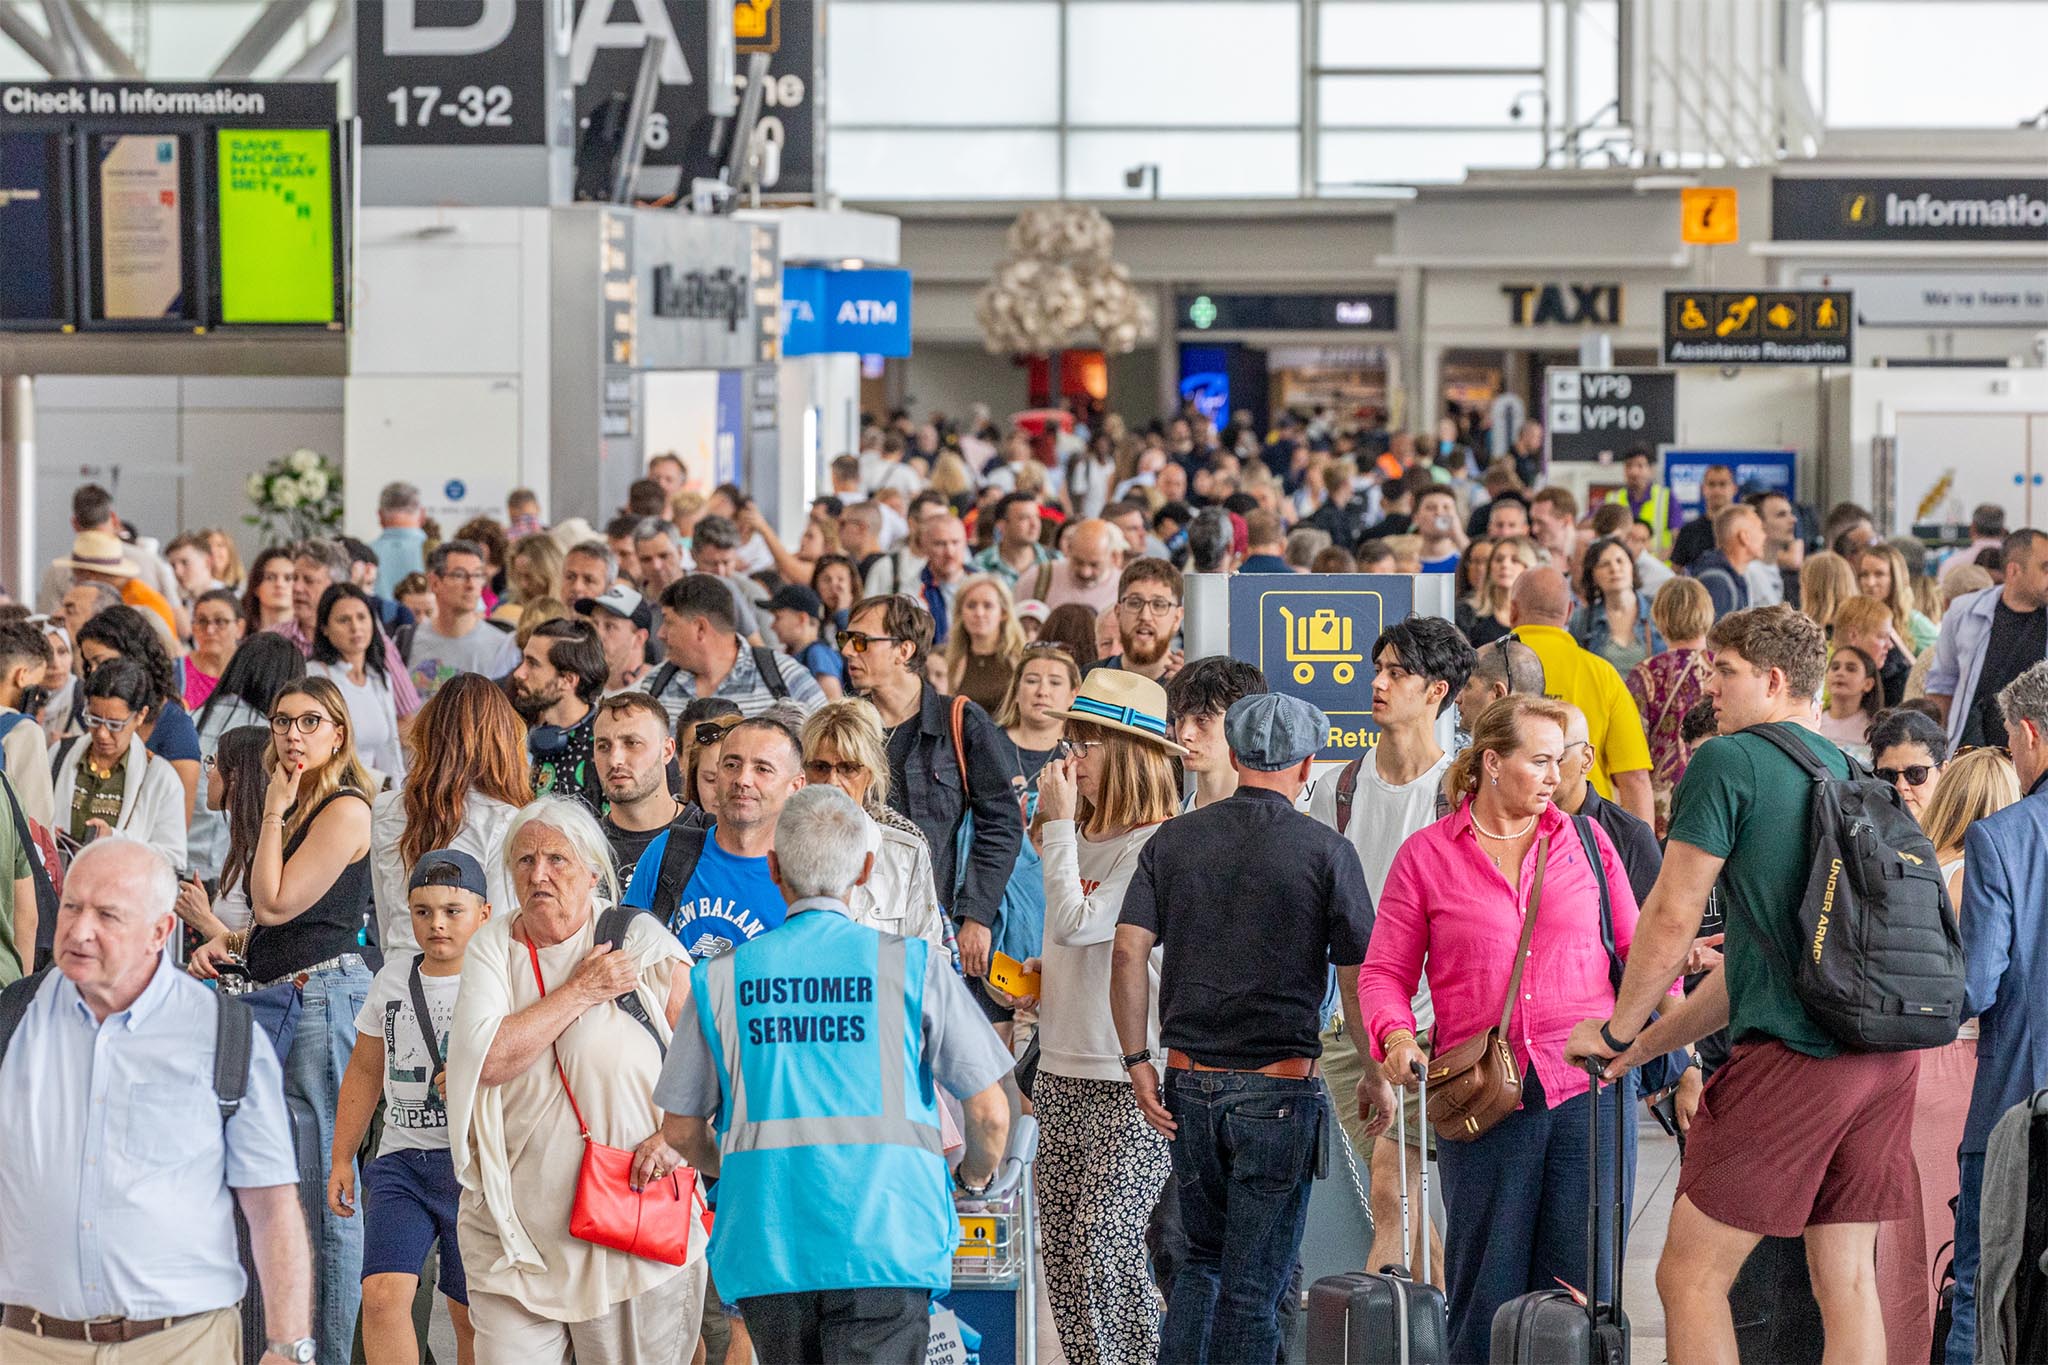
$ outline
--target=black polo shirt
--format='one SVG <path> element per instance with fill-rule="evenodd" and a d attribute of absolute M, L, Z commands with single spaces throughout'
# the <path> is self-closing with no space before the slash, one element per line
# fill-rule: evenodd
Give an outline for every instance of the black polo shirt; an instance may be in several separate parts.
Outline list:
<path fill-rule="evenodd" d="M 1331 964 L 1354 967 L 1362 963 L 1374 913 L 1357 853 L 1343 835 L 1299 812 L 1278 792 L 1243 787 L 1228 799 L 1167 821 L 1146 845 L 1122 904 L 1120 922 L 1150 930 L 1163 944 L 1159 1010 L 1162 1043 L 1208 1065 L 1248 1070 L 1284 1059 L 1320 1056 L 1320 1012 Z"/>
<path fill-rule="evenodd" d="M 1661 869 L 1661 853 L 1652 827 L 1615 802 L 1602 797 L 1589 784 L 1578 814 L 1586 817 L 1605 832 L 1617 851 L 1639 909 L 1645 903 Z"/>

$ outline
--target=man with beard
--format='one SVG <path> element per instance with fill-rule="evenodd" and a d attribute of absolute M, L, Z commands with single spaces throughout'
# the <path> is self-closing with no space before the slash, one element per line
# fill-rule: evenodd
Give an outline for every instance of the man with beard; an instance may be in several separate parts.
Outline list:
<path fill-rule="evenodd" d="M 578 799 L 596 816 L 604 811 L 604 793 L 593 751 L 595 703 L 603 692 L 609 671 L 603 644 L 588 621 L 569 618 L 546 622 L 533 631 L 510 678 L 510 700 L 529 725 L 529 750 L 535 796 L 555 793 Z"/>
<path fill-rule="evenodd" d="M 671 734 L 665 707 L 643 692 L 631 691 L 605 696 L 594 709 L 592 757 L 608 807 L 601 822 L 622 885 L 630 884 L 638 864 L 652 842 L 678 824 L 700 826 L 706 822 L 673 794 L 672 786 L 676 744 Z"/>
<path fill-rule="evenodd" d="M 1120 575 L 1116 605 L 1122 652 L 1098 661 L 1088 669 L 1107 668 L 1133 672 L 1165 685 L 1186 661 L 1181 651 L 1173 647 L 1184 617 L 1182 577 L 1180 571 L 1165 559 L 1143 558 L 1131 562 Z"/>

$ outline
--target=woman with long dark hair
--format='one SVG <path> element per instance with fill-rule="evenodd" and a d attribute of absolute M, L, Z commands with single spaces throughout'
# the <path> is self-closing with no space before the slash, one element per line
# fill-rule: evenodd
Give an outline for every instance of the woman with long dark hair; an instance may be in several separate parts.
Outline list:
<path fill-rule="evenodd" d="M 415 715 L 407 740 L 408 762 L 403 786 L 375 797 L 371 829 L 372 880 L 379 943 L 387 953 L 417 950 L 407 899 L 407 884 L 412 868 L 426 852 L 452 847 L 475 856 L 487 870 L 493 906 L 511 907 L 501 856 L 503 835 L 513 816 L 531 797 L 526 728 L 501 687 L 481 675 L 464 673 L 451 678 Z"/>
<path fill-rule="evenodd" d="M 267 723 L 239 726 L 226 732 L 206 761 L 207 787 L 203 811 L 226 832 L 225 850 L 216 863 L 219 893 L 210 896 L 199 872 L 181 884 L 177 906 L 179 915 L 204 941 L 250 929 L 253 917 L 248 894 L 248 870 L 260 832 L 267 781 L 270 732 Z M 195 958 L 193 974 L 211 980 L 219 975 L 210 960 L 202 967 Z"/>
<path fill-rule="evenodd" d="M 271 546 L 259 552 L 250 567 L 242 599 L 246 635 L 250 636 L 285 625 L 295 619 L 292 597 L 297 575 L 295 562 L 288 546 Z"/>
<path fill-rule="evenodd" d="M 325 590 L 317 607 L 308 676 L 324 677 L 334 683 L 349 707 L 360 757 L 375 773 L 395 779 L 403 776 L 405 767 L 393 681 L 387 667 L 386 650 L 376 608 L 368 594 L 352 583 L 334 583 Z"/>
<path fill-rule="evenodd" d="M 1607 659 L 1624 676 L 1651 655 L 1662 652 L 1666 643 L 1654 624 L 1649 597 L 1642 592 L 1634 558 L 1619 536 L 1597 538 L 1585 552 L 1579 585 L 1581 605 L 1572 615 L 1568 629 L 1581 648 Z"/>
<path fill-rule="evenodd" d="M 150 617 L 132 606 L 107 607 L 86 621 L 77 631 L 77 653 L 81 674 L 89 679 L 94 668 L 117 657 L 131 660 L 145 668 L 159 698 L 141 734 L 150 753 L 169 762 L 184 791 L 183 818 L 189 826 L 196 800 L 202 755 L 193 723 L 179 696 L 173 664 Z"/>

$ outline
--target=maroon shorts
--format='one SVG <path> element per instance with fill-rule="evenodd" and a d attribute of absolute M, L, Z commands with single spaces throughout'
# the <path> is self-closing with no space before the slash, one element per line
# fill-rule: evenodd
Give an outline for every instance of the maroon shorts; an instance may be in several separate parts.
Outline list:
<path fill-rule="evenodd" d="M 1831 1058 L 1813 1058 L 1774 1041 L 1739 1045 L 1707 1084 L 1687 1138 L 1677 1192 L 1717 1222 L 1764 1236 L 1795 1237 L 1811 1224 L 1874 1223 L 1903 1218 L 1914 1210 L 1917 1194 L 1910 1138 L 1919 1062 L 1918 1053 L 1847 1053 Z"/>

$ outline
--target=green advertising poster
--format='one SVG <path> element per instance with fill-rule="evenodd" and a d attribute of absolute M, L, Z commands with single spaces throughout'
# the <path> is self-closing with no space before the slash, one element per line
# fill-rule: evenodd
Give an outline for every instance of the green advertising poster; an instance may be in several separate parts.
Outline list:
<path fill-rule="evenodd" d="M 336 321 L 336 261 L 332 137 L 325 129 L 260 130 L 219 129 L 218 138 L 218 230 L 222 324 L 328 324 Z"/>

